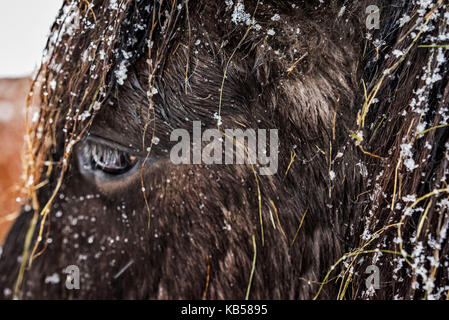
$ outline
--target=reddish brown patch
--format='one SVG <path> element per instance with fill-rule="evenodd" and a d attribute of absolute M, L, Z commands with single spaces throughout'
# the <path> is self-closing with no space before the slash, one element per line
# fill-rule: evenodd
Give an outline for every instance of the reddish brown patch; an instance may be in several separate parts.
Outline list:
<path fill-rule="evenodd" d="M 22 160 L 21 156 L 24 139 L 25 127 L 25 98 L 30 85 L 30 80 L 26 78 L 18 79 L 0 79 L 0 137 L 1 137 L 0 150 L 0 244 L 2 242 L 13 220 L 18 209 L 18 203 L 16 199 L 18 195 L 18 186 L 22 169 Z"/>

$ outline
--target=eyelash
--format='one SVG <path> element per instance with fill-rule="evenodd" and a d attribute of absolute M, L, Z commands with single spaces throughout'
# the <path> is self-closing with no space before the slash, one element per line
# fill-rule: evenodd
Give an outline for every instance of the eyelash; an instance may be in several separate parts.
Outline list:
<path fill-rule="evenodd" d="M 137 164 L 138 158 L 124 151 L 102 144 L 90 141 L 86 145 L 84 151 L 84 155 L 93 170 L 100 170 L 108 174 L 116 175 L 124 173 L 130 170 Z"/>

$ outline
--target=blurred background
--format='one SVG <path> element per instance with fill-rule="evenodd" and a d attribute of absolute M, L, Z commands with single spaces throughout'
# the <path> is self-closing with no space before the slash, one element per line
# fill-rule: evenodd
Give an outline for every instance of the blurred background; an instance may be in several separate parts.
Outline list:
<path fill-rule="evenodd" d="M 31 79 L 37 70 L 41 60 L 41 55 L 46 43 L 50 28 L 63 1 L 59 0 L 0 0 L 0 139 L 0 246 L 11 224 L 17 215 L 18 208 L 17 195 L 17 185 L 20 181 L 22 162 L 21 158 L 25 129 L 25 99 L 31 83 Z"/>

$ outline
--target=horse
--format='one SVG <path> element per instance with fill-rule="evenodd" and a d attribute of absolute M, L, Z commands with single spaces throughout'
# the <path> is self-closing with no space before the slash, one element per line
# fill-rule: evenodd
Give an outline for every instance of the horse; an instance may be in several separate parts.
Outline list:
<path fill-rule="evenodd" d="M 38 96 L 41 108 L 29 111 L 21 212 L 5 240 L 0 261 L 0 298 L 9 299 L 443 299 L 448 297 L 448 190 L 446 180 L 449 155 L 447 49 L 448 3 L 442 0 L 428 1 L 383 0 L 358 1 L 246 0 L 205 1 L 183 0 L 143 0 L 139 1 L 65 0 L 53 25 L 42 62 L 29 95 L 29 103 Z M 276 170 L 263 175 L 262 162 L 208 161 L 204 159 L 234 159 L 238 152 L 247 159 L 253 155 L 250 133 L 238 142 L 225 129 L 275 132 L 275 138 L 260 144 L 277 160 Z M 174 147 L 181 141 L 173 132 L 195 136 L 195 124 L 204 139 L 187 139 L 185 151 L 194 161 L 173 161 Z M 213 141 L 234 144 L 232 149 L 210 147 Z"/>

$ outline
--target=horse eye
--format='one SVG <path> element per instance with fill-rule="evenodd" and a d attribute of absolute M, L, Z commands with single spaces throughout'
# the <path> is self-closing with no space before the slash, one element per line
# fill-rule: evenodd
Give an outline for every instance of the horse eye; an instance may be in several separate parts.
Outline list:
<path fill-rule="evenodd" d="M 125 173 L 134 167 L 138 161 L 137 157 L 126 152 L 110 146 L 93 141 L 88 140 L 84 146 L 83 151 L 83 165 L 85 169 L 89 169 L 94 171 L 98 170 L 111 175 L 117 175 Z"/>

